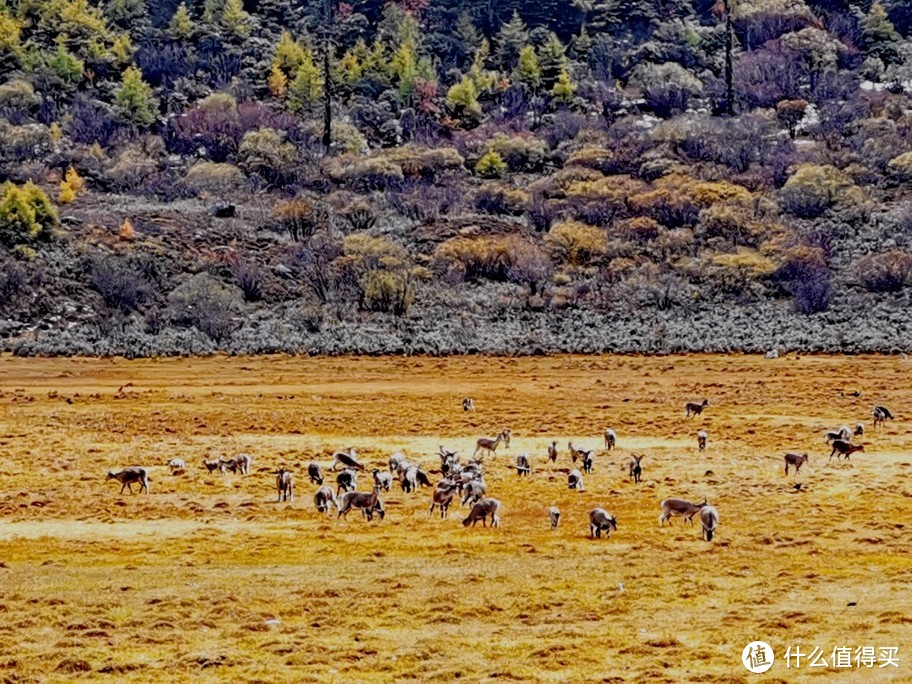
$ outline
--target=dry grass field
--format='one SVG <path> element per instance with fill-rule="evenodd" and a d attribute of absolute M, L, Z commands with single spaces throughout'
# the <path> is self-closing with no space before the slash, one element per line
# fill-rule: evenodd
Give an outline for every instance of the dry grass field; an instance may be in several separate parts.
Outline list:
<path fill-rule="evenodd" d="M 912 363 L 897 357 L 874 358 L 701 356 L 653 358 L 600 356 L 540 358 L 214 358 L 140 361 L 0 358 L 0 681 L 241 682 L 533 681 L 538 682 L 912 682 Z M 369 523 L 355 513 L 342 521 L 316 513 L 304 471 L 311 458 L 328 465 L 331 451 L 353 445 L 366 462 L 380 466 L 398 449 L 436 471 L 439 443 L 471 455 L 475 438 L 512 428 L 512 445 L 486 462 L 489 494 L 504 502 L 501 528 L 464 528 L 454 506 L 448 519 L 428 518 L 430 491 L 385 493 L 386 520 Z M 787 670 L 781 656 L 789 645 L 831 653 L 834 647 L 899 646 L 899 668 Z M 665 497 L 706 498 L 721 512 L 718 536 L 711 544 L 701 540 L 700 526 L 658 526 L 659 503 Z M 828 463 L 823 430 L 864 420 L 866 452 Z M 567 489 L 568 441 L 600 449 L 584 493 Z M 104 478 L 106 470 L 131 465 L 151 467 L 151 494 L 119 495 L 119 484 Z M 757 638 L 772 644 L 778 660 L 766 674 L 752 676 L 741 664 L 741 648 Z M 242 451 L 255 458 L 249 476 L 208 474 L 200 461 Z M 601 505 L 619 518 L 610 539 L 588 539 L 588 511 Z M 273 472 L 282 464 L 296 473 L 296 496 L 292 504 L 276 503 Z M 781 462 L 787 449 L 810 452 L 797 493 Z M 642 484 L 629 483 L 625 470 L 631 452 L 646 454 Z M 869 411 L 875 402 L 890 406 L 898 419 L 872 430 Z M 706 396 L 711 404 L 702 416 L 685 421 L 683 403 Z M 520 451 L 531 455 L 533 473 L 522 479 L 509 467 Z M 619 433 L 618 449 L 602 453 L 601 431 L 610 425 Z M 176 456 L 189 462 L 187 474 L 172 476 L 164 463 Z M 555 504 L 564 512 L 560 529 L 550 532 L 546 511 Z M 556 465 L 546 462 L 546 445 L 553 437 L 562 449 Z M 700 455 L 694 435 L 702 427 L 710 434 L 709 449 Z M 478 411 L 464 414 L 459 402 L 473 395 Z"/>

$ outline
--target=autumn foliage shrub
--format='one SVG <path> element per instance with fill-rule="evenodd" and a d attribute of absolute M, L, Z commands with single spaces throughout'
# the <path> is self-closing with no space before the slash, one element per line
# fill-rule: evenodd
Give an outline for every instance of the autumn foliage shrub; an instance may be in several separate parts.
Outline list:
<path fill-rule="evenodd" d="M 604 230 L 572 220 L 557 224 L 551 228 L 545 239 L 561 262 L 573 266 L 584 267 L 593 265 L 606 254 L 606 236 Z"/>
<path fill-rule="evenodd" d="M 328 224 L 329 218 L 325 208 L 303 198 L 278 202 L 272 213 L 272 218 L 279 229 L 287 232 L 293 241 L 310 239 L 318 230 L 325 228 Z"/>

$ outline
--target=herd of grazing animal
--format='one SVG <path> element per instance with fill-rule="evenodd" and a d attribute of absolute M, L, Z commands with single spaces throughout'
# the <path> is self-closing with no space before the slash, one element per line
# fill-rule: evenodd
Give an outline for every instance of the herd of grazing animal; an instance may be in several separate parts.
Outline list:
<path fill-rule="evenodd" d="M 442 480 L 433 486 L 428 474 L 419 464 L 411 462 L 401 451 L 389 457 L 388 470 L 372 469 L 372 486 L 369 492 L 357 492 L 358 474 L 367 471 L 354 448 L 333 453 L 330 470 L 343 469 L 336 476 L 336 490 L 326 484 L 322 467 L 314 461 L 306 466 L 309 483 L 319 486 L 314 495 L 314 506 L 319 513 L 330 514 L 335 507 L 338 518 L 345 518 L 354 507 L 370 522 L 376 513 L 382 521 L 386 512 L 380 497 L 380 492 L 390 492 L 394 479 L 398 479 L 402 491 L 408 495 L 425 487 L 433 487 L 429 516 L 438 510 L 441 518 L 446 518 L 453 501 L 460 497 L 460 506 L 470 505 L 469 513 L 462 521 L 464 526 L 475 526 L 480 520 L 485 528 L 489 519 L 493 528 L 500 526 L 502 503 L 488 496 L 484 476 L 484 458 L 495 458 L 498 446 L 502 443 L 509 449 L 512 431 L 504 428 L 495 438 L 478 438 L 473 456 L 463 465 L 458 452 L 439 446 Z M 674 497 L 661 501 L 660 527 L 678 516 L 693 525 L 693 517 L 700 516 L 702 539 L 712 541 L 719 523 L 719 512 L 704 499 L 700 504 Z M 846 426 L 824 433 L 825 441 L 832 449 L 829 457 L 848 460 L 853 453 L 864 452 L 864 445 L 851 443 L 852 438 L 864 436 L 864 425 L 858 422 L 853 430 Z M 567 474 L 567 487 L 572 490 L 584 492 L 583 475 L 592 473 L 595 450 L 575 446 L 571 440 L 567 445 L 573 466 Z M 149 473 L 146 468 L 135 466 L 107 472 L 107 478 L 121 482 L 121 495 L 126 488 L 133 494 L 132 484 L 138 484 L 141 492 L 149 493 Z M 252 461 L 251 455 L 241 453 L 229 458 L 202 461 L 202 467 L 209 472 L 249 474 Z M 617 518 L 599 506 L 589 513 L 590 538 L 609 537 L 611 530 L 617 531 Z M 283 466 L 274 474 L 278 502 L 293 502 L 294 475 Z M 788 452 L 784 457 L 785 475 L 792 469 L 796 477 L 809 459 L 808 453 Z M 629 479 L 636 485 L 642 481 L 644 455 L 632 454 L 628 466 Z M 873 427 L 877 428 L 895 417 L 885 405 L 872 408 Z M 515 466 L 518 475 L 528 477 L 532 471 L 528 453 L 521 453 L 516 457 Z M 705 398 L 701 403 L 689 402 L 685 404 L 685 418 L 698 417 L 709 404 Z M 608 427 L 603 434 L 605 451 L 612 451 L 617 445 L 617 433 Z M 174 476 L 186 472 L 186 464 L 181 458 L 171 458 L 167 464 Z M 556 506 L 548 510 L 551 530 L 556 530 L 561 520 L 561 512 Z M 547 448 L 547 459 L 554 464 L 559 456 L 558 441 L 551 441 Z M 700 452 L 706 451 L 708 436 L 705 430 L 697 432 L 697 445 Z M 468 397 L 463 402 L 463 411 L 475 411 L 474 402 Z M 583 472 L 575 467 L 577 461 L 581 462 Z M 793 488 L 800 492 L 801 483 Z"/>

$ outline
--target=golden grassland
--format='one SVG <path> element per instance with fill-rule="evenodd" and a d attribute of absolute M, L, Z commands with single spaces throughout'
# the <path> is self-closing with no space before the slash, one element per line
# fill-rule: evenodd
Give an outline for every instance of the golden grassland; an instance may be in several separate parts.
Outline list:
<path fill-rule="evenodd" d="M 0 681 L 116 680 L 120 682 L 217 681 L 301 682 L 474 681 L 631 682 L 912 681 L 912 454 L 910 363 L 897 357 L 791 357 L 699 356 L 652 358 L 599 356 L 538 358 L 215 358 L 142 360 L 0 359 Z M 438 443 L 472 454 L 475 438 L 511 427 L 514 441 L 486 463 L 489 494 L 503 501 L 502 528 L 464 528 L 455 506 L 448 519 L 428 518 L 430 491 L 385 494 L 386 520 L 369 523 L 355 513 L 342 521 L 316 513 L 304 471 L 311 458 L 328 465 L 331 451 L 353 445 L 367 463 L 380 466 L 398 449 L 436 471 Z M 789 644 L 831 652 L 835 646 L 898 646 L 900 668 L 787 670 L 780 657 Z M 722 518 L 715 542 L 702 542 L 698 526 L 658 526 L 659 501 L 672 496 L 711 501 Z M 829 464 L 822 431 L 865 420 L 867 451 Z M 567 490 L 568 440 L 600 450 L 584 492 Z M 129 465 L 151 466 L 151 495 L 120 495 L 105 471 Z M 781 659 L 765 675 L 750 675 L 741 664 L 741 648 L 753 639 L 767 640 Z M 254 457 L 250 476 L 208 474 L 200 461 L 243 451 Z M 617 516 L 620 528 L 607 539 L 588 539 L 588 511 L 601 505 Z M 273 472 L 282 464 L 296 473 L 296 497 L 292 504 L 276 503 Z M 786 449 L 811 452 L 797 493 L 781 468 Z M 898 419 L 875 433 L 868 415 L 874 402 L 891 406 Z M 630 452 L 645 453 L 643 483 L 634 486 L 625 475 Z M 685 420 L 682 403 L 706 396 L 711 404 L 700 418 Z M 531 455 L 533 474 L 521 479 L 509 466 L 521 451 Z M 616 451 L 600 451 L 606 425 L 620 435 Z M 550 532 L 546 510 L 555 504 L 564 512 L 560 529 Z M 191 466 L 184 475 L 172 476 L 164 464 L 176 456 Z M 546 445 L 553 437 L 562 450 L 556 465 L 546 461 Z M 696 451 L 696 432 L 704 427 L 711 437 L 706 454 Z M 473 395 L 478 411 L 463 413 L 460 402 Z"/>

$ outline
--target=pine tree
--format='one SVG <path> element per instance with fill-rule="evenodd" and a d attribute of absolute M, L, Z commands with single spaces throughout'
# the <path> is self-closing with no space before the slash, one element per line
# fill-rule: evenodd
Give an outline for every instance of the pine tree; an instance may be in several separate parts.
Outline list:
<path fill-rule="evenodd" d="M 363 67 L 358 56 L 354 50 L 350 50 L 346 52 L 338 63 L 337 72 L 337 79 L 339 82 L 351 85 L 360 80 L 363 74 Z"/>
<path fill-rule="evenodd" d="M 293 78 L 296 74 L 298 69 L 307 58 L 307 52 L 299 41 L 295 41 L 290 33 L 286 31 L 282 35 L 279 42 L 276 47 L 274 60 L 285 73 Z"/>
<path fill-rule="evenodd" d="M 458 115 L 463 115 L 467 114 L 478 115 L 482 112 L 478 100 L 478 94 L 474 82 L 468 77 L 463 77 L 460 82 L 450 87 L 447 94 L 447 102 L 451 109 Z"/>
<path fill-rule="evenodd" d="M 168 31 L 171 36 L 178 40 L 186 40 L 192 37 L 194 30 L 193 23 L 185 3 L 181 2 L 169 22 Z"/>
<path fill-rule="evenodd" d="M 323 79 L 319 68 L 314 61 L 312 52 L 304 49 L 304 60 L 297 68 L 295 76 L 290 85 L 288 103 L 293 112 L 311 107 L 320 101 L 323 93 Z"/>
<path fill-rule="evenodd" d="M 267 84 L 271 94 L 275 97 L 281 99 L 285 97 L 288 85 L 288 78 L 279 66 L 278 62 L 273 62 L 270 73 L 267 79 Z"/>
<path fill-rule="evenodd" d="M 537 89 L 541 83 L 541 71 L 535 51 L 531 46 L 524 46 L 519 53 L 518 64 L 515 72 L 515 76 L 518 81 L 531 90 Z"/>
<path fill-rule="evenodd" d="M 138 126 L 148 126 L 155 122 L 157 115 L 158 102 L 153 93 L 151 86 L 145 82 L 139 69 L 131 66 L 123 72 L 121 87 L 115 92 L 114 101 L 121 118 L 128 123 Z"/>
<path fill-rule="evenodd" d="M 871 7 L 869 12 L 862 21 L 862 41 L 868 52 L 886 61 L 891 61 L 896 52 L 896 45 L 901 39 L 900 35 L 892 24 L 882 3 L 877 0 Z"/>
<path fill-rule="evenodd" d="M 538 59 L 541 70 L 541 77 L 542 83 L 545 88 L 550 89 L 554 86 L 563 71 L 566 70 L 568 61 L 565 52 L 565 48 L 563 44 L 555 34 L 551 33 L 547 41 L 539 50 Z"/>
<path fill-rule="evenodd" d="M 552 96 L 555 101 L 564 104 L 570 104 L 573 100 L 577 85 L 572 82 L 568 69 L 562 69 L 558 78 L 551 90 Z"/>
<path fill-rule="evenodd" d="M 244 37 L 250 33 L 250 17 L 243 7 L 243 0 L 227 0 L 224 7 L 221 18 L 221 22 L 231 34 L 240 37 Z"/>
<path fill-rule="evenodd" d="M 529 32 L 527 26 L 515 10 L 511 20 L 502 26 L 495 39 L 495 58 L 502 69 L 508 71 L 514 68 L 517 64 L 521 50 L 529 41 Z"/>

